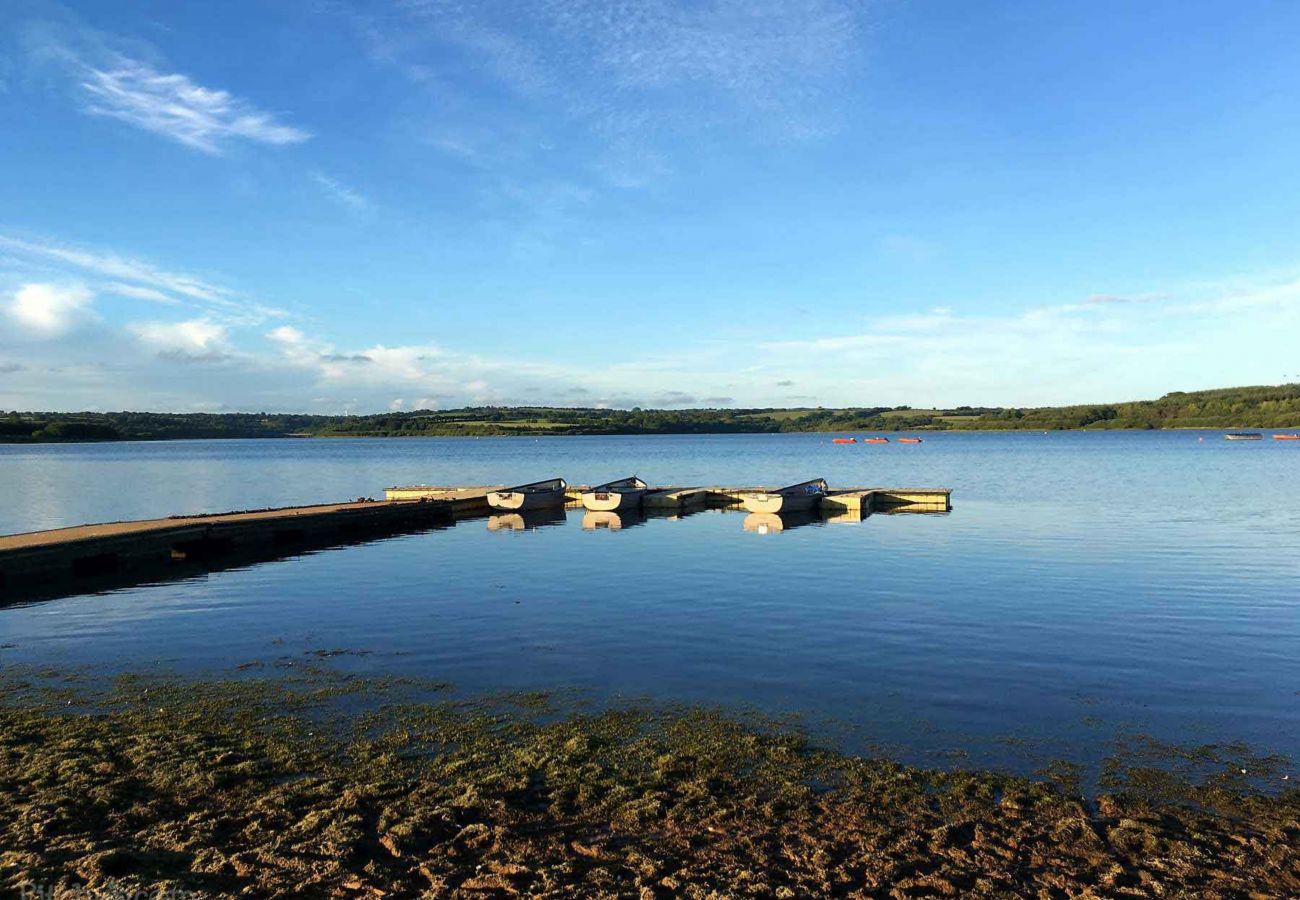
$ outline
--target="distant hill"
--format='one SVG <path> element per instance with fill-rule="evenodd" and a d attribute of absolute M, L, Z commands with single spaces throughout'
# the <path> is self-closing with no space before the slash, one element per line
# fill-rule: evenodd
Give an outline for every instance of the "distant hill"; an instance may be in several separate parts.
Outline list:
<path fill-rule="evenodd" d="M 89 413 L 22 412 L 0 413 L 0 442 L 64 442 L 201 438 L 455 436 L 850 431 L 1144 429 L 1193 428 L 1295 429 L 1300 426 L 1300 383 L 1171 393 L 1156 400 L 1060 407 L 915 409 L 909 407 L 697 409 L 670 410 L 531 407 L 477 407 L 440 411 L 426 410 L 358 416 L 334 416 L 260 413 L 192 414 L 132 412 Z"/>

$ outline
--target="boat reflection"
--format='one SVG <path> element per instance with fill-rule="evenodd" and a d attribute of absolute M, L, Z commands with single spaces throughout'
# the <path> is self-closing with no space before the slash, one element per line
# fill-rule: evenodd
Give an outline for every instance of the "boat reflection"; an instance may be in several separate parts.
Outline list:
<path fill-rule="evenodd" d="M 654 508 L 642 507 L 641 515 L 647 519 L 662 519 L 672 521 L 683 519 L 701 512 L 706 512 L 707 508 L 701 505 L 693 505 L 688 507 L 672 508 Z"/>
<path fill-rule="evenodd" d="M 584 513 L 581 523 L 583 530 L 594 531 L 598 529 L 618 530 L 643 524 L 646 517 L 637 510 L 623 510 L 621 511 L 588 511 Z"/>
<path fill-rule="evenodd" d="M 803 526 L 822 522 L 821 517 L 814 511 L 798 511 L 782 513 L 751 513 L 746 516 L 743 523 L 743 529 L 747 532 L 761 534 L 777 533 Z"/>
<path fill-rule="evenodd" d="M 549 508 L 528 509 L 517 512 L 490 515 L 487 520 L 487 531 L 529 531 L 548 526 L 562 524 L 567 517 L 563 507 L 547 507 Z"/>

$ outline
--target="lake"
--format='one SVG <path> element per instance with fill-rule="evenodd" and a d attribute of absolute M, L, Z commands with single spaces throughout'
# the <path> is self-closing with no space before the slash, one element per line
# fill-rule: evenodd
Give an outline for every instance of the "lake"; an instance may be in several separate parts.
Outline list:
<path fill-rule="evenodd" d="M 245 663 L 318 659 L 359 672 L 411 674 L 452 681 L 463 691 L 571 688 L 596 701 L 636 696 L 796 715 L 847 749 L 885 748 L 910 761 L 940 764 L 959 759 L 1024 771 L 1051 757 L 1095 761 L 1126 733 L 1182 743 L 1244 741 L 1258 751 L 1300 756 L 1300 450 L 1291 442 L 1226 443 L 1219 432 L 928 434 L 923 445 L 837 445 L 817 434 L 541 438 L 203 441 L 0 447 L 0 534 L 97 521 L 381 496 L 386 485 L 521 482 L 561 474 L 576 484 L 638 473 L 653 484 L 777 484 L 824 476 L 834 485 L 951 487 L 954 508 L 946 515 L 875 515 L 851 524 L 813 522 L 766 535 L 744 530 L 744 513 L 706 511 L 676 519 L 651 517 L 618 530 L 584 530 L 580 510 L 532 531 L 489 530 L 484 519 L 185 580 L 0 609 L 0 662 L 66 669 L 223 672 Z"/>

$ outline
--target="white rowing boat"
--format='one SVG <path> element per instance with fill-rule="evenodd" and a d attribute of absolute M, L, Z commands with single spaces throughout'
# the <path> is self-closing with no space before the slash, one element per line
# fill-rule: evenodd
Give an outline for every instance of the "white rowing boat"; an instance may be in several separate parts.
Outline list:
<path fill-rule="evenodd" d="M 814 509 L 829 490 L 825 479 L 815 479 L 809 481 L 777 489 L 770 492 L 756 492 L 744 494 L 741 499 L 745 509 L 752 513 L 776 513 Z"/>
<path fill-rule="evenodd" d="M 487 503 L 494 509 L 513 511 L 525 510 L 556 506 L 562 506 L 566 501 L 567 482 L 562 478 L 556 478 L 489 492 L 487 496 Z"/>
<path fill-rule="evenodd" d="M 638 508 L 647 489 L 647 484 L 637 476 L 631 476 L 594 487 L 582 493 L 581 497 L 584 508 L 596 512 L 604 512 Z"/>

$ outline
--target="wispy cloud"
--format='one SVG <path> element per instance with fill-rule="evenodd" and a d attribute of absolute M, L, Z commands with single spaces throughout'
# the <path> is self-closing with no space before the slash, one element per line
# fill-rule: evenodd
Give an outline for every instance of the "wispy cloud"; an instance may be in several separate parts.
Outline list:
<path fill-rule="evenodd" d="M 297 144 L 312 137 L 308 131 L 281 123 L 275 116 L 226 91 L 202 86 L 183 74 L 161 72 L 146 63 L 119 55 L 107 65 L 101 67 L 77 61 L 82 68 L 80 86 L 85 95 L 85 112 L 117 119 L 206 153 L 219 154 L 231 143 L 245 141 L 274 145 Z"/>
<path fill-rule="evenodd" d="M 856 71 L 867 15 L 863 4 L 845 0 L 547 0 L 529 4 L 490 2 L 468 4 L 446 0 L 360 0 L 342 7 L 374 60 L 395 68 L 439 97 L 439 145 L 443 151 L 482 162 L 482 148 L 501 143 L 518 153 L 518 141 L 496 141 L 479 133 L 488 127 L 459 87 L 469 78 L 478 78 L 481 89 L 513 107 L 508 124 L 494 126 L 515 132 L 523 118 L 547 129 L 558 119 L 581 124 L 593 140 L 591 169 L 613 187 L 642 187 L 674 171 L 672 135 L 704 134 L 723 127 L 755 137 L 799 140 L 831 133 L 838 128 L 840 89 Z M 472 143 L 456 133 L 465 127 L 479 135 Z"/>
<path fill-rule="evenodd" d="M 281 315 L 280 311 L 239 297 L 235 292 L 199 276 L 166 270 L 145 261 L 118 254 L 84 249 L 50 241 L 21 238 L 0 234 L 0 249 L 8 250 L 19 259 L 9 267 L 37 264 L 101 277 L 108 280 L 100 288 L 106 292 L 163 303 L 185 303 L 201 307 L 239 323 L 253 323 Z"/>
<path fill-rule="evenodd" d="M 318 171 L 313 171 L 310 175 L 311 180 L 331 199 L 345 206 L 358 211 L 370 208 L 370 202 L 364 195 L 335 178 Z"/>

